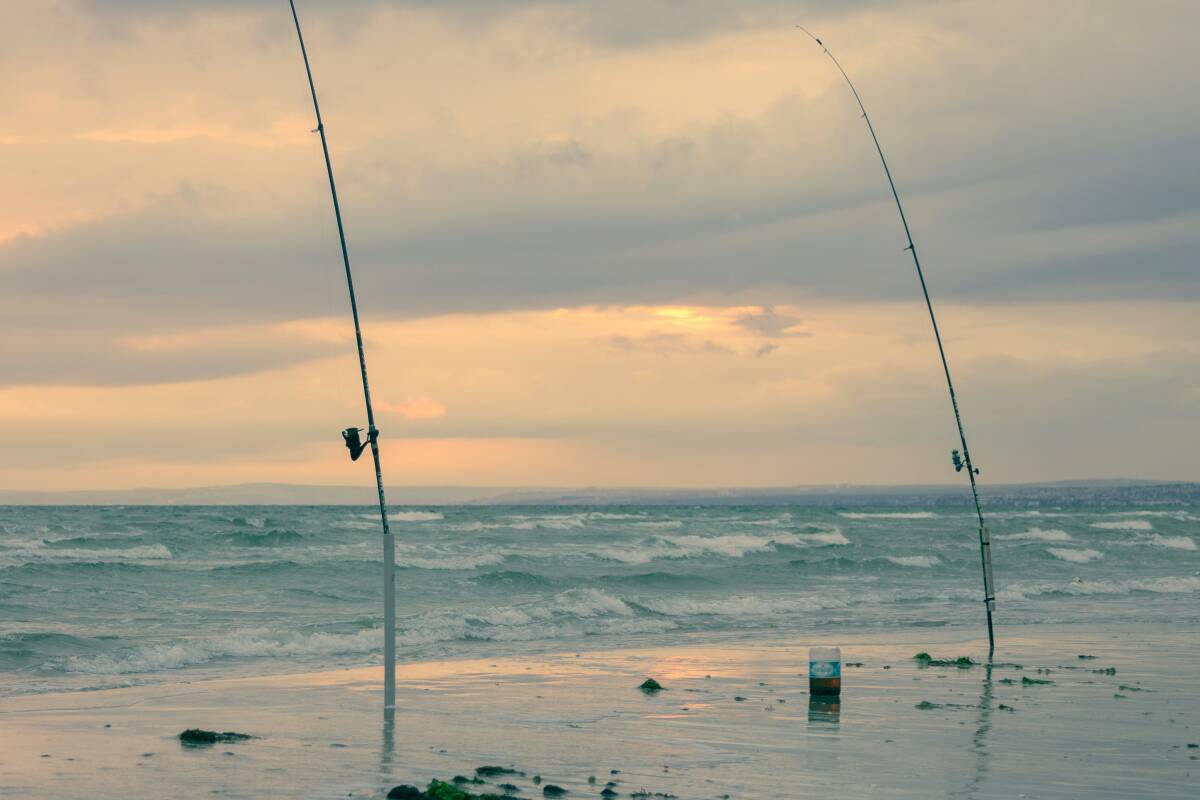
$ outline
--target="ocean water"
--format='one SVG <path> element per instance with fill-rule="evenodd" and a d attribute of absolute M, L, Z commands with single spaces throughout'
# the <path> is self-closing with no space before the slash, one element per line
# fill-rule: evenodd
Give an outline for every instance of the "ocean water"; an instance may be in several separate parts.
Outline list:
<path fill-rule="evenodd" d="M 433 507 L 392 509 L 397 548 L 398 648 L 401 660 L 487 656 L 743 636 L 761 637 L 982 624 L 979 550 L 969 513 L 918 508 L 876 510 L 799 507 L 604 507 Z M 366 507 L 159 507 L 0 507 L 0 695 L 95 689 L 201 677 L 309 671 L 377 663 L 382 647 L 378 514 Z M 1001 630 L 1005 624 L 1164 623 L 1195 626 L 1200 620 L 1200 507 L 1108 508 L 990 509 Z"/>

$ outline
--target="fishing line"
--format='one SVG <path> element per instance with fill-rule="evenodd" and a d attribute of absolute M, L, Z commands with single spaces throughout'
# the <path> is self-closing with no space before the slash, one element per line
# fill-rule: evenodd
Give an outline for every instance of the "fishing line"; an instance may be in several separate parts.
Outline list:
<path fill-rule="evenodd" d="M 811 38 L 832 61 L 850 89 L 865 121 L 881 163 L 897 208 L 907 242 L 906 250 L 911 254 L 931 323 L 945 378 L 962 449 L 952 451 L 952 462 L 957 473 L 966 469 L 979 526 L 979 536 L 990 656 L 994 653 L 995 643 L 993 621 L 995 602 L 989 532 L 985 524 L 980 502 L 976 478 L 979 472 L 973 465 L 947 358 L 924 274 L 906 216 L 889 166 L 884 155 L 881 144 L 858 91 L 838 60 L 821 40 L 802 26 L 795 26 Z"/>

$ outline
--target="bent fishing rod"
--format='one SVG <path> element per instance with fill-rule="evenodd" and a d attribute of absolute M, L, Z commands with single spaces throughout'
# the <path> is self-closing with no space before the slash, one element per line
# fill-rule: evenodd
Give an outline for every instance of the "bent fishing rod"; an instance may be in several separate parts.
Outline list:
<path fill-rule="evenodd" d="M 341 433 L 352 460 L 357 460 L 366 447 L 370 447 L 374 463 L 376 483 L 383 536 L 384 558 L 384 710 L 395 708 L 395 588 L 394 583 L 395 543 L 390 531 L 378 442 L 379 432 L 375 425 L 362 335 L 355 291 L 342 217 L 325 129 L 318 101 L 312 72 L 294 0 L 289 1 L 313 104 L 317 125 L 313 132 L 319 133 L 337 227 L 355 334 L 367 420 L 367 442 L 361 441 L 359 428 L 347 428 Z"/>
<path fill-rule="evenodd" d="M 966 438 L 958 402 L 938 324 L 922 267 L 897 188 L 874 127 L 856 88 L 841 64 L 825 44 L 807 29 L 797 25 L 798 29 L 811 38 L 831 60 L 847 84 L 861 112 L 880 160 L 895 203 L 907 242 L 905 249 L 911 254 L 931 323 L 946 382 L 961 445 L 961 452 L 953 449 L 951 459 L 956 472 L 966 470 L 979 526 L 979 537 L 990 657 L 994 654 L 995 644 L 993 617 L 995 602 L 993 574 L 989 532 L 985 524 L 980 502 L 976 477 L 980 472 L 973 465 Z"/>

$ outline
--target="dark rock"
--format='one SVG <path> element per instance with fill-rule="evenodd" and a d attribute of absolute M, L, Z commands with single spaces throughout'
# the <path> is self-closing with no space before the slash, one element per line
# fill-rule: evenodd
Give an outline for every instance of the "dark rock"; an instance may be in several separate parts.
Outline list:
<path fill-rule="evenodd" d="M 638 688 L 644 692 L 651 693 L 661 691 L 663 688 L 659 682 L 652 678 L 647 678 Z"/>
<path fill-rule="evenodd" d="M 425 800 L 426 794 L 416 787 L 409 785 L 398 785 L 389 791 L 386 796 L 388 800 Z"/>
<path fill-rule="evenodd" d="M 553 784 L 546 784 L 543 788 L 543 795 L 549 797 L 560 797 L 567 794 L 568 790 Z"/>
<path fill-rule="evenodd" d="M 486 782 L 477 777 L 468 778 L 462 775 L 456 775 L 452 780 L 453 783 L 457 785 L 470 784 L 483 784 Z"/>
<path fill-rule="evenodd" d="M 944 706 L 924 700 L 914 706 L 919 710 L 931 710 L 941 708 Z"/>
<path fill-rule="evenodd" d="M 602 797 L 609 798 L 617 797 L 619 793 L 610 787 L 606 787 L 600 793 Z"/>
<path fill-rule="evenodd" d="M 499 766 L 482 766 L 475 769 L 476 776 L 485 777 L 495 777 L 512 775 L 524 777 L 525 773 L 516 769 Z"/>
<path fill-rule="evenodd" d="M 240 742 L 251 739 L 251 735 L 234 732 L 219 732 L 200 729 L 187 729 L 178 735 L 180 742 L 187 746 L 202 746 L 211 745 L 219 742 L 223 743 Z"/>
<path fill-rule="evenodd" d="M 520 791 L 520 787 L 511 783 L 502 783 L 497 786 L 507 795 L 518 793 Z"/>

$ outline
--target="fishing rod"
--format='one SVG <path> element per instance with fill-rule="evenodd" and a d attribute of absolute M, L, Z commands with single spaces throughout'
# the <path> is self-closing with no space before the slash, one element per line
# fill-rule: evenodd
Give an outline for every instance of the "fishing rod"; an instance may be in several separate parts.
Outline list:
<path fill-rule="evenodd" d="M 878 137 L 858 91 L 841 64 L 821 40 L 802 26 L 795 26 L 812 39 L 832 61 L 848 86 L 862 114 L 879 157 L 897 209 L 907 242 L 905 249 L 911 254 L 929 316 L 942 365 L 961 445 L 961 453 L 957 449 L 952 451 L 951 457 L 956 473 L 966 469 L 979 526 L 979 535 L 989 647 L 989 657 L 994 653 L 995 645 L 993 614 L 995 605 L 994 586 L 989 534 L 981 508 L 976 477 L 980 471 L 972 463 L 958 402 L 939 328 L 919 257 L 895 183 Z"/>
<path fill-rule="evenodd" d="M 384 709 L 393 709 L 395 705 L 395 591 L 394 581 L 395 543 L 390 531 L 378 442 L 378 430 L 375 425 L 362 335 L 355 291 L 343 223 L 325 129 L 320 110 L 311 69 L 294 0 L 289 1 L 312 99 L 317 125 L 313 132 L 319 133 L 337 227 L 354 326 L 367 420 L 367 442 L 360 441 L 361 428 L 347 428 L 341 433 L 352 460 L 357 460 L 366 447 L 370 447 L 374 464 L 383 537 L 384 563 Z"/>

